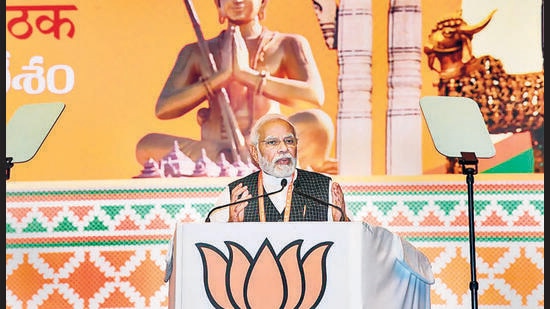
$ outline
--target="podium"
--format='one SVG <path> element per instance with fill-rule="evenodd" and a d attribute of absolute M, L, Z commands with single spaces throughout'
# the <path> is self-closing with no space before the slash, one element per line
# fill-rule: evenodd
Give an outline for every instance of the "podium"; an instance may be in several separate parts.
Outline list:
<path fill-rule="evenodd" d="M 384 228 L 369 225 L 363 222 L 292 222 L 252 223 L 180 223 L 176 226 L 172 249 L 172 271 L 169 281 L 169 308 L 383 308 L 387 309 L 418 308 L 430 308 L 430 286 L 434 281 L 431 265 L 428 259 L 409 242 Z"/>

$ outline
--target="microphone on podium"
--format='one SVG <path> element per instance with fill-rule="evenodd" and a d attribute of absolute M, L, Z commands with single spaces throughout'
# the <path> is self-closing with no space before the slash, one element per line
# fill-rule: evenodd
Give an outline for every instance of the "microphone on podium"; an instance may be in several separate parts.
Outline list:
<path fill-rule="evenodd" d="M 315 201 L 324 205 L 328 207 L 336 208 L 340 213 L 341 217 L 339 221 L 345 221 L 346 217 L 343 212 L 341 208 L 335 205 L 322 200 L 315 197 L 307 194 L 298 190 L 297 190 L 300 186 L 300 182 L 296 181 L 294 183 L 294 188 L 293 193 L 296 193 L 307 198 Z"/>
<path fill-rule="evenodd" d="M 206 217 L 205 222 L 210 222 L 210 217 L 213 212 L 217 210 L 237 204 L 264 197 L 281 192 L 287 185 L 288 181 L 284 177 L 281 181 L 281 188 L 278 190 L 264 194 L 246 199 L 233 202 L 215 207 L 210 210 Z"/>

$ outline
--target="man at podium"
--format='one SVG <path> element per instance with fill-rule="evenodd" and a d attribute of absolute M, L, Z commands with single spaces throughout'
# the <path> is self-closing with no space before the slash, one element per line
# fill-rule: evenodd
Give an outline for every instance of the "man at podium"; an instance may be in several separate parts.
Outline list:
<path fill-rule="evenodd" d="M 260 170 L 229 183 L 218 199 L 215 206 L 207 216 L 206 221 L 225 222 L 277 222 L 300 221 L 351 221 L 346 214 L 344 197 L 340 185 L 329 177 L 323 174 L 297 168 L 297 146 L 298 140 L 295 127 L 286 117 L 280 114 L 266 114 L 257 120 L 252 128 L 248 142 L 249 150 L 252 158 Z"/>
<path fill-rule="evenodd" d="M 295 129 L 286 117 L 278 114 L 266 114 L 254 124 L 250 135 L 249 152 L 260 170 L 229 183 L 206 218 L 206 222 L 248 222 L 244 224 L 178 224 L 168 253 L 165 282 L 169 282 L 169 308 L 374 308 L 397 309 L 430 309 L 430 286 L 434 281 L 429 260 L 410 243 L 382 227 L 371 226 L 364 222 L 358 221 L 341 224 L 325 221 L 350 221 L 347 215 L 341 187 L 328 176 L 297 168 L 297 138 Z"/>

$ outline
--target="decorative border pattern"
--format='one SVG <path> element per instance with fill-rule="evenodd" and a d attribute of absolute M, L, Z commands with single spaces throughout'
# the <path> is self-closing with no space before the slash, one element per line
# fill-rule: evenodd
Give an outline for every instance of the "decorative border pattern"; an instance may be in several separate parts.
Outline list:
<path fill-rule="evenodd" d="M 197 179 L 100 181 L 7 183 L 6 198 L 6 308 L 25 308 L 42 307 L 71 308 L 75 307 L 164 308 L 168 306 L 168 285 L 163 282 L 166 250 L 176 222 L 202 222 L 229 179 L 195 178 Z M 339 179 L 345 194 L 346 204 L 354 220 L 362 220 L 374 225 L 381 225 L 410 241 L 431 260 L 436 283 L 431 288 L 432 308 L 470 308 L 469 227 L 467 186 L 459 177 L 438 182 L 424 176 L 411 179 L 400 179 L 362 180 Z M 543 178 L 535 175 L 532 179 L 478 180 L 474 183 L 475 237 L 479 305 L 495 308 L 544 308 L 544 183 Z"/>

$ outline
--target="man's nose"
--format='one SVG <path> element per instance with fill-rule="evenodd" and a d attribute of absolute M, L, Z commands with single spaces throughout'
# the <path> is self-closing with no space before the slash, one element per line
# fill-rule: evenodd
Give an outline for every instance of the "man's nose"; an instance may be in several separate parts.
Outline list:
<path fill-rule="evenodd" d="M 291 146 L 287 145 L 284 141 L 281 141 L 277 146 L 277 151 L 282 152 L 280 151 L 284 152 L 288 152 L 290 147 Z"/>

